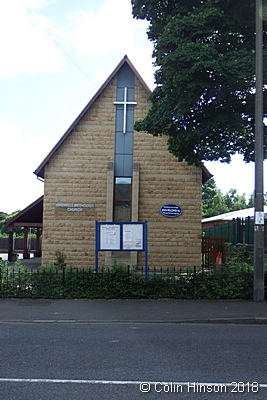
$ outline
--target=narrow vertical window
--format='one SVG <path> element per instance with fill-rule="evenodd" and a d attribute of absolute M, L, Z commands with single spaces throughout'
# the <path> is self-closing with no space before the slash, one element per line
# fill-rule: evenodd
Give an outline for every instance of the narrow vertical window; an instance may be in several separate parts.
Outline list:
<path fill-rule="evenodd" d="M 114 222 L 131 222 L 131 191 L 132 177 L 115 177 L 115 185 L 114 196 L 115 194 L 114 203 Z"/>

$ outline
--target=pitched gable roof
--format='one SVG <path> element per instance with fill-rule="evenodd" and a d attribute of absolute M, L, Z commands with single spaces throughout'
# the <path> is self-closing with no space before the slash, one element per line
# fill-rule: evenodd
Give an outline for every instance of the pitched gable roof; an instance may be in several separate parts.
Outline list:
<path fill-rule="evenodd" d="M 44 178 L 44 170 L 46 165 L 57 150 L 73 130 L 77 125 L 90 108 L 102 93 L 124 64 L 128 64 L 137 78 L 141 83 L 148 93 L 152 92 L 133 65 L 126 54 L 124 57 L 115 69 L 104 83 L 89 102 L 78 116 L 65 133 L 52 149 L 50 152 L 34 172 L 38 177 Z"/>
<path fill-rule="evenodd" d="M 42 227 L 43 217 L 43 196 L 39 198 L 24 209 L 14 216 L 8 220 L 6 221 L 6 225 L 9 226 L 13 226 L 34 227 Z"/>
<path fill-rule="evenodd" d="M 74 121 L 65 133 L 52 149 L 46 157 L 34 172 L 38 177 L 44 179 L 44 172 L 46 164 L 48 164 L 51 158 L 57 150 L 73 130 L 77 125 L 90 108 L 102 93 L 124 64 L 128 64 L 137 78 L 141 83 L 146 90 L 147 90 L 148 94 L 152 92 L 141 76 L 135 68 L 127 56 L 126 54 L 120 62 L 115 69 L 104 83 L 89 102 Z M 204 183 L 213 176 L 207 169 L 203 164 L 202 166 L 202 183 Z"/>

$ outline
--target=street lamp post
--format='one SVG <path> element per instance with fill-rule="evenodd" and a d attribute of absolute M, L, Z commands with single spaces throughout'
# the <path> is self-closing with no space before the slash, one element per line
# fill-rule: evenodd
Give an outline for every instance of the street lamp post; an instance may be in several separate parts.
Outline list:
<path fill-rule="evenodd" d="M 264 287 L 264 213 L 263 190 L 263 161 L 264 157 L 263 118 L 263 51 L 262 47 L 263 39 L 262 40 L 263 35 L 262 0 L 256 0 L 256 84 L 255 107 L 255 185 L 254 204 L 255 208 L 254 229 L 254 274 L 253 297 L 255 302 L 264 301 L 265 296 Z"/>

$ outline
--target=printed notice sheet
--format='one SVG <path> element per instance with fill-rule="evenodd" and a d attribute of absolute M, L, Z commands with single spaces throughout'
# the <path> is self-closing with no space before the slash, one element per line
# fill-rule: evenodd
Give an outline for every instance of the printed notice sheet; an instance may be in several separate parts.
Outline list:
<path fill-rule="evenodd" d="M 123 250 L 143 250 L 143 225 L 133 224 L 124 224 L 123 227 Z"/>
<path fill-rule="evenodd" d="M 120 250 L 120 225 L 112 224 L 107 224 L 105 225 L 101 225 L 100 236 L 100 251 L 101 249 L 110 250 Z"/>

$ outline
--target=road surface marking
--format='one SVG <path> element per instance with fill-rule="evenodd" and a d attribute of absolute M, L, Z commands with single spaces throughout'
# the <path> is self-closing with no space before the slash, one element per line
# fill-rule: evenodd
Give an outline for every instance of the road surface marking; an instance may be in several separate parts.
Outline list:
<path fill-rule="evenodd" d="M 140 385 L 145 382 L 151 385 L 155 385 L 159 383 L 159 381 L 152 382 L 144 381 L 146 380 L 140 381 L 130 381 L 108 380 L 100 380 L 78 379 L 60 379 L 28 378 L 0 378 L 0 382 L 29 383 L 48 383 L 71 384 L 89 384 L 124 385 Z M 237 384 L 234 382 L 230 383 L 214 382 L 196 382 L 200 385 L 209 386 L 224 385 L 228 387 L 233 387 Z M 188 386 L 189 383 L 191 383 L 190 381 L 186 382 L 165 382 L 161 381 L 160 383 L 163 385 L 175 385 Z M 259 388 L 267 388 L 267 383 L 259 383 Z"/>

